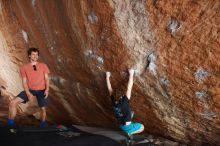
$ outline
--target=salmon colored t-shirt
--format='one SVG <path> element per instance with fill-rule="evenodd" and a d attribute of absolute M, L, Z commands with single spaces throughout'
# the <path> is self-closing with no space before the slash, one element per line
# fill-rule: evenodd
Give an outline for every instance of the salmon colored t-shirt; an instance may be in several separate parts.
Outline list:
<path fill-rule="evenodd" d="M 22 78 L 26 78 L 27 80 L 27 84 L 29 89 L 36 90 L 44 90 L 46 87 L 45 74 L 48 74 L 50 72 L 46 64 L 42 63 L 37 63 L 36 66 L 36 71 L 35 71 L 33 66 L 30 62 L 29 64 L 27 64 L 22 67 L 21 67 L 20 71 L 21 75 Z"/>

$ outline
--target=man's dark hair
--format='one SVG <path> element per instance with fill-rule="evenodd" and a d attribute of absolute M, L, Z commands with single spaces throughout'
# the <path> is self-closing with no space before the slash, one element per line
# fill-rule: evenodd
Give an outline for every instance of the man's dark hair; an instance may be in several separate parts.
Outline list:
<path fill-rule="evenodd" d="M 28 54 L 28 56 L 30 56 L 32 52 L 38 52 L 38 56 L 40 53 L 38 48 L 32 48 L 34 47 L 30 48 L 29 48 L 27 52 Z"/>

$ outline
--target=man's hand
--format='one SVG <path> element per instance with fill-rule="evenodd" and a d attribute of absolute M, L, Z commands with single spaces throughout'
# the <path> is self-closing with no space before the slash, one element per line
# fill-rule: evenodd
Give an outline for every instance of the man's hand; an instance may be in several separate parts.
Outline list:
<path fill-rule="evenodd" d="M 106 73 L 106 78 L 110 78 L 111 74 L 108 70 Z"/>
<path fill-rule="evenodd" d="M 45 90 L 44 94 L 45 96 L 45 98 L 47 98 L 49 94 L 49 90 Z"/>
<path fill-rule="evenodd" d="M 26 94 L 28 97 L 29 101 L 33 101 L 35 96 L 31 93 L 30 92 L 26 92 Z"/>
<path fill-rule="evenodd" d="M 130 76 L 134 76 L 135 70 L 133 69 L 129 69 L 129 74 Z"/>

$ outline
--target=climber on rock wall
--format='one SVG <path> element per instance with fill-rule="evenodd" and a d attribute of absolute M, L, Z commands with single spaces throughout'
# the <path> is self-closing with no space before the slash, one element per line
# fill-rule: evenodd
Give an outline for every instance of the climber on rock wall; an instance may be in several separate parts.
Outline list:
<path fill-rule="evenodd" d="M 22 103 L 26 103 L 28 101 L 33 101 L 35 97 L 36 98 L 38 102 L 38 104 L 40 108 L 41 118 L 40 127 L 44 127 L 45 126 L 46 116 L 46 108 L 48 104 L 48 100 L 47 98 L 49 94 L 49 70 L 46 64 L 38 62 L 39 56 L 39 50 L 36 48 L 29 48 L 28 52 L 29 61 L 31 61 L 27 64 L 21 67 L 20 72 L 22 80 L 22 83 L 24 90 L 17 95 L 18 96 L 11 101 L 10 100 L 9 109 L 9 114 L 7 124 L 9 126 L 13 126 L 14 124 L 14 119 L 16 115 L 17 111 L 17 108 L 18 104 Z"/>
<path fill-rule="evenodd" d="M 106 72 L 106 78 L 107 86 L 111 99 L 114 111 L 117 119 L 120 125 L 119 128 L 123 131 L 129 135 L 130 135 L 143 132 L 144 130 L 144 125 L 139 123 L 135 122 L 132 121 L 132 112 L 129 103 L 129 101 L 131 97 L 131 92 L 133 84 L 134 69 L 130 69 L 129 72 L 129 79 L 127 87 L 127 91 L 126 94 L 120 97 L 119 100 L 116 100 L 115 96 L 113 94 L 113 90 L 111 86 L 110 79 L 111 74 L 110 72 Z"/>

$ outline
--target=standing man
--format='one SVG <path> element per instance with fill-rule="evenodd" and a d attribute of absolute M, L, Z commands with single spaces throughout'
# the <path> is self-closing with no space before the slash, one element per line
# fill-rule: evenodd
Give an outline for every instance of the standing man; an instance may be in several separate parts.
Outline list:
<path fill-rule="evenodd" d="M 7 123 L 8 126 L 13 126 L 14 124 L 14 119 L 16 115 L 17 111 L 17 108 L 18 104 L 22 103 L 26 103 L 28 101 L 33 101 L 34 98 L 36 98 L 38 102 L 39 108 L 40 106 L 41 120 L 40 127 L 44 127 L 45 126 L 46 114 L 46 108 L 48 104 L 48 102 L 47 98 L 49 94 L 49 78 L 48 73 L 49 75 L 49 70 L 46 64 L 38 62 L 39 54 L 39 50 L 36 48 L 29 48 L 28 53 L 27 51 L 28 55 L 30 61 L 31 62 L 21 67 L 20 72 L 22 78 L 22 82 L 24 90 L 18 94 L 16 98 L 11 101 L 9 105 L 9 115 Z"/>
<path fill-rule="evenodd" d="M 115 114 L 118 121 L 120 125 L 119 126 L 120 129 L 129 135 L 130 135 L 143 132 L 144 130 L 144 125 L 140 123 L 134 122 L 132 120 L 133 114 L 130 107 L 129 103 L 130 97 L 131 99 L 131 94 L 133 83 L 134 70 L 130 68 L 129 73 L 129 80 L 128 82 L 126 94 L 120 97 L 120 98 L 114 96 L 113 94 L 113 90 L 111 86 L 110 80 L 110 76 L 111 76 L 110 72 L 106 72 L 106 78 L 107 86 L 112 103 Z M 116 97 L 117 98 L 119 99 L 117 101 Z"/>

